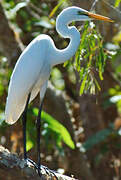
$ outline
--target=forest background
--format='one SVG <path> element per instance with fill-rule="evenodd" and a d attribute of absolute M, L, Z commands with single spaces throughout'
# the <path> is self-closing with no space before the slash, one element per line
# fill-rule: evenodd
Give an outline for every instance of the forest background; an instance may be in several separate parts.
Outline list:
<path fill-rule="evenodd" d="M 40 34 L 47 34 L 52 37 L 57 47 L 61 49 L 67 46 L 69 42 L 68 39 L 64 39 L 58 35 L 55 28 L 56 18 L 59 13 L 65 8 L 72 5 L 80 7 L 110 17 L 116 21 L 113 23 L 97 22 L 73 23 L 80 31 L 82 39 L 78 50 L 75 56 L 64 64 L 58 65 L 52 70 L 48 87 L 44 101 L 42 119 L 41 148 L 41 152 L 42 164 L 46 166 L 68 175 L 73 175 L 81 180 L 121 180 L 121 60 L 121 9 L 120 0 L 94 0 L 31 0 L 1 0 L 0 3 L 0 144 L 9 149 L 10 152 L 22 155 L 23 151 L 22 128 L 21 120 L 12 126 L 7 125 L 4 121 L 5 120 L 4 113 L 9 82 L 12 71 L 17 60 L 20 54 L 33 38 Z M 36 161 L 36 137 L 35 118 L 39 104 L 39 94 L 29 107 L 27 130 L 27 148 L 29 156 Z"/>

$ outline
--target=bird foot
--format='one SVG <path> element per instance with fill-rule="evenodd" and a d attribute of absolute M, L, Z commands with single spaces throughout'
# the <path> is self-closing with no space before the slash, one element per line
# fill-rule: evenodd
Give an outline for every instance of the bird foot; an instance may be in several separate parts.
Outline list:
<path fill-rule="evenodd" d="M 26 159 L 25 160 L 27 165 L 30 166 L 34 166 L 35 169 L 39 168 L 38 167 L 36 163 L 32 160 L 28 158 Z"/>
<path fill-rule="evenodd" d="M 27 165 L 29 166 L 33 166 L 37 171 L 39 176 L 41 177 L 43 173 L 44 175 L 44 171 L 47 175 L 52 176 L 53 176 L 58 180 L 58 177 L 56 175 L 56 171 L 54 171 L 45 166 L 42 165 L 38 166 L 37 163 L 36 163 L 32 160 L 28 158 L 26 159 L 25 160 Z"/>
<path fill-rule="evenodd" d="M 41 171 L 45 171 L 47 175 L 48 174 L 49 176 L 53 176 L 58 180 L 58 177 L 56 175 L 57 172 L 52 170 L 45 166 L 41 165 L 40 165 L 39 169 L 41 174 Z"/>

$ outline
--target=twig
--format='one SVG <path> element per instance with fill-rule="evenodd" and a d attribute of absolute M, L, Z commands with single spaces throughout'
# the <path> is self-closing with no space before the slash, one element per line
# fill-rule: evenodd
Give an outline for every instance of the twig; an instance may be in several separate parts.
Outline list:
<path fill-rule="evenodd" d="M 91 12 L 95 7 L 95 6 L 98 1 L 99 0 L 95 0 L 92 5 L 90 9 Z"/>

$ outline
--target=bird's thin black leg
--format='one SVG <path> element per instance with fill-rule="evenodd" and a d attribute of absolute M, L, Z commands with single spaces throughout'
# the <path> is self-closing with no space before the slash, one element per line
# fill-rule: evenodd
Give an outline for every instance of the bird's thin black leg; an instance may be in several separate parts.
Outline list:
<path fill-rule="evenodd" d="M 37 164 L 38 168 L 38 173 L 41 178 L 41 174 L 42 175 L 40 171 L 42 169 L 44 169 L 48 175 L 54 175 L 57 180 L 58 180 L 57 175 L 56 177 L 55 172 L 46 167 L 42 165 L 41 164 L 40 149 L 40 137 L 41 123 L 41 116 L 43 101 L 40 106 L 37 118 L 37 125 L 36 123 L 37 127 L 37 156 L 38 160 Z"/>
<path fill-rule="evenodd" d="M 26 104 L 25 109 L 22 115 L 23 131 L 23 136 L 24 152 L 24 159 L 32 164 L 38 171 L 38 174 L 41 178 L 42 173 L 41 175 L 41 169 L 44 169 L 48 175 L 49 175 L 53 174 L 56 178 L 58 180 L 58 179 L 53 171 L 50 170 L 46 167 L 41 165 L 40 150 L 40 134 L 41 122 L 41 118 L 42 104 L 44 103 L 41 103 L 38 114 L 37 119 L 37 125 L 36 123 L 37 127 L 37 156 L 38 160 L 37 164 L 32 160 L 28 158 L 27 159 L 26 143 L 26 130 L 27 114 L 27 110 L 30 98 L 31 93 L 30 95 L 29 93 Z"/>
<path fill-rule="evenodd" d="M 41 164 L 40 153 L 40 134 L 41 122 L 41 118 L 42 104 L 44 103 L 41 103 L 38 114 L 37 119 L 37 123 L 36 121 L 37 125 L 36 123 L 37 129 L 37 154 L 38 164 L 37 162 L 39 168 Z"/>
<path fill-rule="evenodd" d="M 24 152 L 24 159 L 27 160 L 27 156 L 26 147 L 26 129 L 27 115 L 27 110 L 30 98 L 30 94 L 29 93 L 26 104 L 24 111 L 22 115 L 22 119 L 23 129 L 23 138 Z"/>

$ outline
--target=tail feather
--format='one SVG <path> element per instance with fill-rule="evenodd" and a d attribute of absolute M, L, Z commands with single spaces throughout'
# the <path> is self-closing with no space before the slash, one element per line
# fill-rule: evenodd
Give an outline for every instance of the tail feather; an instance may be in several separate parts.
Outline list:
<path fill-rule="evenodd" d="M 10 94 L 12 94 L 14 93 L 10 93 L 8 96 L 6 104 L 5 113 L 5 122 L 12 125 L 13 124 L 19 119 L 23 111 L 24 111 L 28 96 L 28 94 L 24 95 L 25 96 L 20 97 L 20 93 L 18 97 L 16 93 L 16 98 L 14 94 L 14 96 L 14 97 Z M 35 88 L 37 87 L 33 88 L 32 93 L 31 91 L 30 101 L 29 103 L 36 97 L 39 91 L 39 88 Z"/>
<path fill-rule="evenodd" d="M 14 98 L 14 101 L 7 98 L 6 106 L 5 111 L 5 122 L 9 124 L 13 124 L 19 119 L 21 115 L 24 110 L 27 98 L 28 97 L 25 97 L 21 99 L 19 100 L 20 99 L 16 100 L 18 99 L 15 100 Z"/>

